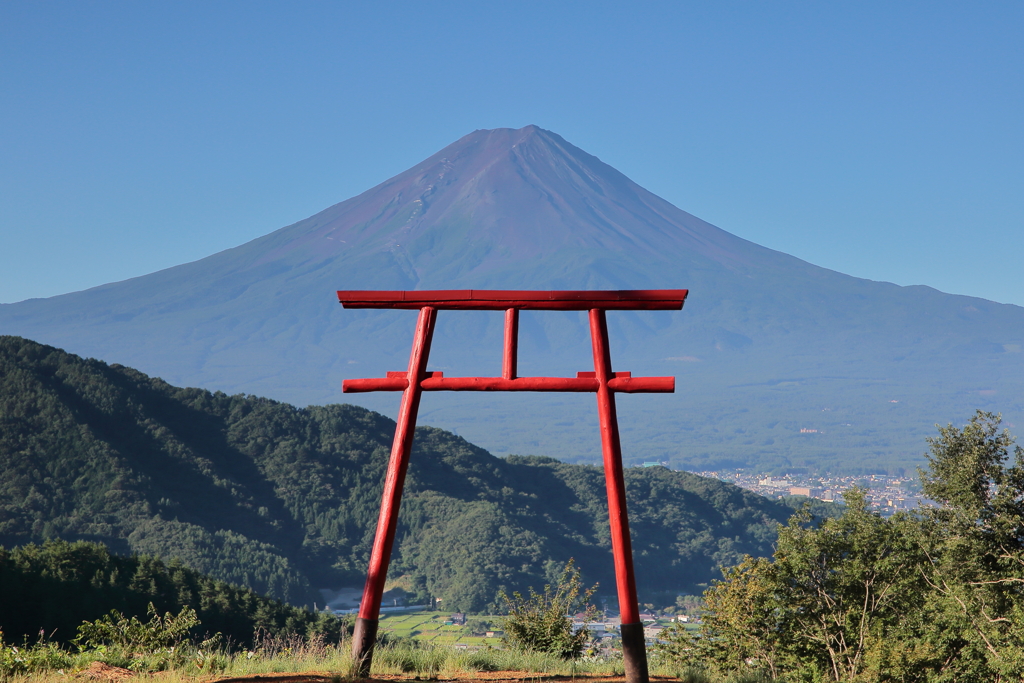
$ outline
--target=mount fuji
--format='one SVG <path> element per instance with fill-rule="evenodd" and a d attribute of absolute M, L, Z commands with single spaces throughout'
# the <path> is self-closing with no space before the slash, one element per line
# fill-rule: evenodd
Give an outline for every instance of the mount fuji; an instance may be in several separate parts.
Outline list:
<path fill-rule="evenodd" d="M 1024 426 L 1024 308 L 917 286 L 904 287 L 847 276 L 741 239 L 679 209 L 550 131 L 532 127 L 475 131 L 373 189 L 253 241 L 191 263 L 79 292 L 0 306 L 0 333 L 26 337 L 83 355 L 132 366 L 175 384 L 262 395 L 297 404 L 346 402 L 339 389 L 344 378 L 379 376 L 406 366 L 415 311 L 346 311 L 336 303 L 335 289 L 690 289 L 683 312 L 609 312 L 614 369 L 678 377 L 673 396 L 622 396 L 618 402 L 626 461 L 659 461 L 691 469 L 749 467 L 770 471 L 810 469 L 853 472 L 894 471 L 917 464 L 936 423 L 963 422 L 977 408 L 1000 411 L 1008 424 Z M 424 396 L 419 422 L 449 429 L 496 453 L 543 454 L 578 462 L 600 461 L 593 396 L 431 394 Z M 592 367 L 585 314 L 524 311 L 521 322 L 520 373 L 569 376 Z M 500 374 L 502 314 L 482 312 L 441 312 L 429 367 L 449 375 Z M 353 402 L 394 415 L 398 395 L 361 394 Z"/>

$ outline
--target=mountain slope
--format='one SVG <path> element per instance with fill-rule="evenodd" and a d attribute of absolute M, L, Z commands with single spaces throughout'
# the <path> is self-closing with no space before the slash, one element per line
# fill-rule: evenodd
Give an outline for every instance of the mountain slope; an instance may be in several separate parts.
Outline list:
<path fill-rule="evenodd" d="M 913 464 L 933 423 L 960 419 L 978 407 L 1003 411 L 1009 421 L 1024 419 L 1024 309 L 967 297 L 852 278 L 742 240 L 669 204 L 553 133 L 531 127 L 473 132 L 414 167 L 352 199 L 234 249 L 150 275 L 58 297 L 0 306 L 0 331 L 34 338 L 84 354 L 123 361 L 172 382 L 260 394 L 303 404 L 337 401 L 343 377 L 376 375 L 405 366 L 414 313 L 342 311 L 332 299 L 335 289 L 521 288 L 552 289 L 687 287 L 692 293 L 683 313 L 620 313 L 609 316 L 617 369 L 680 376 L 676 397 L 630 397 L 621 403 L 628 458 L 635 462 L 654 457 L 693 467 L 732 464 L 792 467 L 820 464 L 892 467 Z M 542 453 L 583 462 L 597 462 L 593 409 L 582 397 L 523 396 L 475 397 L 434 395 L 424 401 L 423 420 L 455 429 L 497 452 Z M 535 314 L 522 317 L 522 371 L 568 375 L 591 364 L 584 317 L 577 314 Z M 450 373 L 496 373 L 500 358 L 500 315 L 453 313 L 440 316 L 431 367 Z M 391 412 L 398 403 L 394 396 L 359 396 L 360 404 Z M 799 429 L 818 429 L 812 439 Z"/>
<path fill-rule="evenodd" d="M 0 543 L 10 546 L 51 538 L 99 540 L 116 549 L 178 559 L 200 572 L 301 605 L 321 599 L 314 589 L 361 585 L 374 530 L 394 422 L 356 406 L 333 405 L 303 409 L 257 397 L 176 388 L 132 369 L 89 360 L 19 338 L 0 336 Z M 545 583 L 548 569 L 574 556 L 587 575 L 609 589 L 614 585 L 603 478 L 600 469 L 541 458 L 496 458 L 459 437 L 433 428 L 419 428 L 411 461 L 392 571 L 421 597 L 444 597 L 446 606 L 477 611 L 492 602 L 500 585 L 519 590 Z M 717 565 L 734 563 L 744 553 L 769 554 L 776 524 L 789 516 L 786 507 L 722 482 L 661 468 L 626 471 L 638 583 L 643 594 L 690 592 L 717 575 Z"/>

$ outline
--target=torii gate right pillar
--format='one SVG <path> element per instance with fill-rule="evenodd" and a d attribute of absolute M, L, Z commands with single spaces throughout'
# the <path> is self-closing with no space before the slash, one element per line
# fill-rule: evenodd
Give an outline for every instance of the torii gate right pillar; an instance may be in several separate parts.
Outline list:
<path fill-rule="evenodd" d="M 589 312 L 595 372 L 598 383 L 597 400 L 609 513 L 609 518 L 620 614 L 620 631 L 626 680 L 630 683 L 648 683 L 648 669 L 643 624 L 640 620 L 629 530 L 621 450 L 614 395 L 607 383 L 614 376 L 612 371 L 605 310 L 592 308 Z"/>

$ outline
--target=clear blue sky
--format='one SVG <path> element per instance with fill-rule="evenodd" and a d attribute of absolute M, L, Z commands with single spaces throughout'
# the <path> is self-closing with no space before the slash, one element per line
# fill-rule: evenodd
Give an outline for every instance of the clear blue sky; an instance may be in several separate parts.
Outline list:
<path fill-rule="evenodd" d="M 0 2 L 0 303 L 53 295 L 132 277 L 206 256 L 290 224 L 385 180 L 474 129 L 536 124 L 556 132 L 685 210 L 749 240 L 852 275 L 1024 304 L 1024 2 L 919 2 L 424 3 L 226 2 L 8 2 Z"/>

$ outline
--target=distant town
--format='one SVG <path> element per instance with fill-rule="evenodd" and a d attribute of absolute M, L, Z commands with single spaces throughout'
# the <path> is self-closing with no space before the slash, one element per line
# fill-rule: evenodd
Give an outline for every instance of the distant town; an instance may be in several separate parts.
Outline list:
<path fill-rule="evenodd" d="M 929 501 L 921 494 L 918 476 L 863 475 L 854 476 L 795 474 L 779 476 L 769 476 L 741 470 L 695 471 L 697 475 L 721 480 L 770 498 L 776 499 L 789 496 L 804 496 L 828 502 L 842 502 L 844 491 L 856 486 L 868 489 L 868 500 L 872 509 L 887 517 L 900 510 L 909 510 Z"/>

